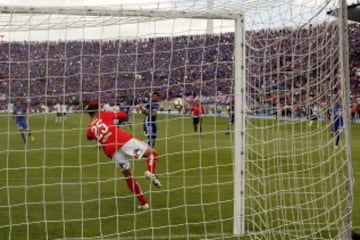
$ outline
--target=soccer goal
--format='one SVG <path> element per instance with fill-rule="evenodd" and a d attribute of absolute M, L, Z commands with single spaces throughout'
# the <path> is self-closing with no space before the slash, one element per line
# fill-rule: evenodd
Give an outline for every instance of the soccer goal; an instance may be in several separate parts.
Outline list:
<path fill-rule="evenodd" d="M 0 6 L 0 123 L 0 235 L 4 239 L 271 239 L 349 239 L 352 225 L 352 172 L 350 148 L 348 43 L 345 1 L 281 0 L 256 1 L 195 0 L 147 2 L 140 4 L 77 6 Z M 148 210 L 139 210 L 137 199 L 128 189 L 123 176 L 112 160 L 108 158 L 96 144 L 87 140 L 85 134 L 90 117 L 81 110 L 84 100 L 98 100 L 105 104 L 126 105 L 130 108 L 128 124 L 118 126 L 144 142 L 142 105 L 149 102 L 150 94 L 155 92 L 160 94 L 155 148 L 159 154 L 157 173 L 163 187 L 155 188 L 144 176 L 145 160 L 130 160 L 133 173 L 150 205 Z M 198 99 L 204 113 L 198 125 L 194 126 L 192 106 Z M 24 116 L 24 126 L 15 119 Z"/>

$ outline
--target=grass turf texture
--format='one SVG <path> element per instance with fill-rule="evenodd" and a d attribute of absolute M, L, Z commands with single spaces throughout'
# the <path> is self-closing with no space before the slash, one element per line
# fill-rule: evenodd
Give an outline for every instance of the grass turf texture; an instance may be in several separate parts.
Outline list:
<path fill-rule="evenodd" d="M 204 121 L 204 133 L 200 135 L 193 133 L 190 117 L 161 115 L 158 120 L 159 136 L 155 147 L 160 154 L 157 171 L 163 185 L 162 189 L 155 189 L 143 176 L 145 169 L 144 161 L 132 161 L 134 173 L 143 191 L 150 202 L 151 210 L 143 212 L 136 210 L 137 201 L 127 188 L 121 174 L 110 160 L 96 147 L 94 142 L 88 142 L 85 137 L 85 128 L 89 119 L 88 115 L 68 114 L 67 119 L 63 124 L 55 124 L 55 114 L 46 115 L 30 115 L 29 119 L 36 141 L 23 145 L 12 116 L 0 115 L 0 160 L 0 235 L 7 239 L 33 239 L 92 238 L 96 236 L 102 238 L 137 239 L 249 239 L 232 237 L 233 219 L 233 178 L 232 155 L 233 137 L 225 134 L 227 118 L 207 117 Z M 254 138 L 248 151 L 248 158 L 260 160 L 247 165 L 247 177 L 252 185 L 247 190 L 252 194 L 266 192 L 275 193 L 269 196 L 246 200 L 247 213 L 250 217 L 246 229 L 250 232 L 255 232 L 265 225 L 271 226 L 274 231 L 263 233 L 264 239 L 276 239 L 277 226 L 285 226 L 278 220 L 284 218 L 289 220 L 288 226 L 295 232 L 301 230 L 296 220 L 316 218 L 323 223 L 337 217 L 336 213 L 323 214 L 328 206 L 332 206 L 337 199 L 338 192 L 328 189 L 326 185 L 334 185 L 334 178 L 326 178 L 321 184 L 309 178 L 309 174 L 331 176 L 330 170 L 340 166 L 323 165 L 306 159 L 331 157 L 330 145 L 317 153 L 301 154 L 293 159 L 281 155 L 289 156 L 289 152 L 302 153 L 302 149 L 321 146 L 316 136 L 329 135 L 329 129 L 314 136 L 304 136 L 295 142 L 287 141 L 286 134 L 295 135 L 301 132 L 311 131 L 305 122 L 296 124 L 276 124 L 280 121 L 252 119 L 247 130 Z M 360 186 L 356 180 L 360 178 L 360 145 L 360 125 L 353 124 L 352 129 L 352 156 L 355 182 L 354 195 L 353 226 L 360 227 Z M 133 135 L 140 139 L 144 139 L 142 132 L 142 115 L 134 115 L 133 120 Z M 333 234 L 331 230 L 324 230 L 321 236 L 308 236 L 314 239 Z M 307 204 L 308 194 L 316 194 L 310 199 L 318 199 Z M 293 191 L 297 189 L 301 192 L 295 199 Z M 258 126 L 267 127 L 265 131 L 256 130 Z M 274 209 L 267 212 L 260 211 L 265 207 Z M 266 141 L 278 137 L 278 141 L 272 142 Z M 310 228 L 305 220 L 304 227 Z M 293 181 L 295 175 L 299 180 Z M 310 187 L 304 187 L 314 182 Z M 283 207 L 294 206 L 288 209 Z"/>

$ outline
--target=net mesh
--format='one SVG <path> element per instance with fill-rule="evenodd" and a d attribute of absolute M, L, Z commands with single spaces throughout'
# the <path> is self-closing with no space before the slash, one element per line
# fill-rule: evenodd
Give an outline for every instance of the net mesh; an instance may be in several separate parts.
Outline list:
<path fill-rule="evenodd" d="M 327 15 L 326 11 L 339 7 L 337 3 L 318 1 L 215 1 L 210 4 L 202 0 L 165 3 L 153 3 L 140 6 L 48 7 L 2 7 L 0 30 L 2 34 L 0 46 L 0 98 L 1 119 L 0 134 L 3 140 L 0 149 L 0 235 L 12 239 L 106 239 L 234 239 L 234 198 L 240 197 L 234 190 L 234 164 L 238 161 L 233 154 L 240 147 L 234 145 L 235 138 L 245 134 L 245 239 L 346 239 L 347 230 L 351 227 L 346 218 L 352 213 L 348 211 L 349 184 L 346 132 L 341 133 L 339 145 L 335 145 L 336 133 L 332 132 L 335 106 L 344 104 L 340 54 L 339 19 Z M 155 148 L 159 153 L 157 173 L 164 187 L 156 190 L 144 176 L 145 161 L 131 160 L 132 171 L 150 204 L 149 211 L 139 211 L 137 199 L 126 187 L 125 179 L 112 161 L 93 143 L 86 140 L 85 133 L 89 118 L 80 111 L 83 100 L 94 99 L 107 103 L 115 99 L 120 106 L 125 101 L 131 108 L 130 125 L 120 126 L 138 139 L 146 141 L 142 124 L 144 116 L 140 112 L 140 106 L 149 100 L 149 93 L 160 92 L 161 101 L 157 121 L 158 133 Z M 228 119 L 234 111 L 238 117 L 241 108 L 231 106 L 235 95 L 234 65 L 235 26 L 232 17 L 245 13 L 246 67 L 246 101 L 241 104 L 246 111 L 246 132 L 238 131 Z M 25 108 L 29 131 L 24 133 L 25 145 L 12 116 L 18 99 Z M 205 108 L 201 132 L 194 130 L 191 115 L 191 107 L 197 98 Z M 30 130 L 36 141 L 31 141 Z"/>

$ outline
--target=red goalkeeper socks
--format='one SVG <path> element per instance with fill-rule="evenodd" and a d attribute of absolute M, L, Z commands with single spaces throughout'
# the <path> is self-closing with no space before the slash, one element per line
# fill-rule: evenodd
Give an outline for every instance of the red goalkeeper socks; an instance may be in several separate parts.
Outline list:
<path fill-rule="evenodd" d="M 131 176 L 126 178 L 127 185 L 130 191 L 132 191 L 138 199 L 140 201 L 141 205 L 143 205 L 147 203 L 147 201 L 142 192 L 138 184 L 135 179 Z"/>
<path fill-rule="evenodd" d="M 158 158 L 158 154 L 155 150 L 151 150 L 149 154 L 147 156 L 147 170 L 151 172 L 151 173 L 155 173 L 156 166 Z"/>

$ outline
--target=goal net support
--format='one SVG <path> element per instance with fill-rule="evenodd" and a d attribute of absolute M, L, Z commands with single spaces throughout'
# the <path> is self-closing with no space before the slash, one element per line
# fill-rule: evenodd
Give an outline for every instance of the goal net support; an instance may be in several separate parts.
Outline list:
<path fill-rule="evenodd" d="M 0 49 L 0 138 L 0 235 L 7 239 L 268 239 L 350 239 L 352 210 L 352 176 L 349 107 L 350 103 L 346 9 L 345 1 L 271 1 L 168 1 L 116 6 L 0 6 Z M 90 117 L 81 111 L 83 100 L 98 100 L 103 103 L 130 106 L 129 124 L 118 126 L 138 139 L 147 141 L 143 131 L 143 115 L 139 109 L 154 91 L 160 93 L 160 108 L 157 114 L 157 135 L 155 148 L 159 154 L 157 173 L 163 188 L 157 189 L 144 177 L 145 161 L 130 159 L 133 173 L 151 207 L 146 211 L 137 210 L 137 198 L 127 189 L 124 177 L 116 166 L 94 142 L 87 141 L 85 133 Z M 198 99 L 205 110 L 198 128 L 193 125 L 192 106 Z M 13 114 L 19 112 L 19 103 L 24 109 L 28 129 L 21 129 Z M 334 9 L 332 16 L 326 13 Z"/>

